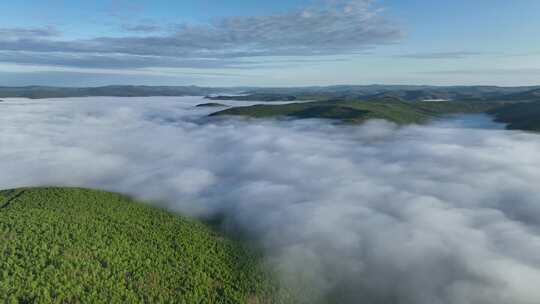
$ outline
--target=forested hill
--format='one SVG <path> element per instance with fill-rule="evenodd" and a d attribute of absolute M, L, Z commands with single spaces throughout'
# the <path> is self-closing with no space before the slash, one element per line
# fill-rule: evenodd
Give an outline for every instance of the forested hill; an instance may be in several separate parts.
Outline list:
<path fill-rule="evenodd" d="M 360 123 L 370 119 L 383 119 L 400 124 L 417 123 L 422 123 L 434 118 L 449 114 L 466 113 L 482 113 L 494 109 L 502 104 L 490 102 L 418 102 L 414 103 L 400 102 L 375 102 L 353 101 L 323 101 L 319 102 L 308 102 L 273 105 L 263 104 L 251 106 L 229 108 L 212 114 L 209 116 L 242 116 L 256 118 L 289 117 L 302 119 L 311 118 L 318 118 L 333 119 L 349 123 Z"/>
<path fill-rule="evenodd" d="M 272 279 L 262 268 L 259 254 L 219 234 L 203 223 L 147 206 L 118 194 L 80 189 L 55 188 L 0 190 L 0 303 L 265 303 L 277 296 Z"/>
<path fill-rule="evenodd" d="M 306 102 L 283 104 L 262 104 L 250 106 L 228 108 L 211 114 L 209 116 L 241 116 L 255 118 L 289 117 L 299 119 L 317 118 L 322 119 L 332 119 L 347 123 L 361 123 L 369 119 L 384 119 L 399 124 L 423 123 L 435 118 L 450 114 L 485 113 L 493 116 L 497 122 L 507 124 L 507 128 L 519 130 L 540 132 L 540 101 L 520 102 L 462 102 L 452 101 L 430 102 L 405 102 L 380 100 L 367 102 L 363 101 L 330 101 Z"/>

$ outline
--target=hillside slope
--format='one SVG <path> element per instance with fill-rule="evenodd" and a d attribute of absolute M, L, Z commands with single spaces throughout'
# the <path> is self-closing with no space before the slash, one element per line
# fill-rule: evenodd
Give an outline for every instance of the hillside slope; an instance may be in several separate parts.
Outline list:
<path fill-rule="evenodd" d="M 221 236 L 202 223 L 176 215 L 135 202 L 121 195 L 98 191 L 62 188 L 40 188 L 0 191 L 0 302 L 13 303 L 231 303 L 261 303 L 269 301 L 273 284 L 260 265 L 260 256 L 236 243 Z"/>
<path fill-rule="evenodd" d="M 341 101 L 329 101 L 296 103 L 277 105 L 258 105 L 232 108 L 223 110 L 212 114 L 209 116 L 224 116 L 228 115 L 258 118 L 283 117 L 290 117 L 303 119 L 314 118 L 334 119 L 349 123 L 359 123 L 369 119 L 383 119 L 400 124 L 415 123 L 420 123 L 432 118 L 442 115 L 458 113 L 480 113 L 494 108 L 499 105 L 497 103 L 469 102 L 418 102 L 414 103 L 400 102 L 385 102 Z"/>
<path fill-rule="evenodd" d="M 514 103 L 493 109 L 489 113 L 493 115 L 496 121 L 508 124 L 507 129 L 523 130 L 540 132 L 540 102 L 526 102 L 524 103 Z"/>

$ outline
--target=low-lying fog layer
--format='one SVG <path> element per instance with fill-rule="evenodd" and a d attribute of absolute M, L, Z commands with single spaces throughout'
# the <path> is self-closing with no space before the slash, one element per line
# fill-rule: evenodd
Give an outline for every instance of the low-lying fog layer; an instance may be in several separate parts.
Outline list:
<path fill-rule="evenodd" d="M 229 220 L 263 242 L 270 262 L 279 269 L 287 283 L 308 286 L 312 297 L 338 296 L 339 303 L 395 303 L 418 304 L 454 303 L 540 303 L 540 136 L 496 129 L 485 117 L 437 122 L 429 126 L 411 126 L 400 128 L 383 121 L 372 121 L 357 127 L 338 126 L 319 121 L 250 121 L 231 119 L 205 121 L 204 116 L 215 109 L 195 109 L 194 104 L 206 102 L 200 98 L 86 98 L 30 101 L 9 99 L 0 105 L 0 188 L 40 185 L 65 185 L 105 188 L 165 202 L 171 209 L 195 215 L 225 214 Z"/>

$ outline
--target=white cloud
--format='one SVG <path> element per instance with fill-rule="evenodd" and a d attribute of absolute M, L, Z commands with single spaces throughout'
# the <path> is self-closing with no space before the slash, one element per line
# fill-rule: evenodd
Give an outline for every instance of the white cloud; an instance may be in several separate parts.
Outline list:
<path fill-rule="evenodd" d="M 340 303 L 395 303 L 416 304 L 539 303 L 540 293 L 536 286 L 540 279 L 540 190 L 540 139 L 538 135 L 500 130 L 464 129 L 447 123 L 399 128 L 387 122 L 373 121 L 358 127 L 337 126 L 319 121 L 279 121 L 205 120 L 208 109 L 193 108 L 195 104 L 203 102 L 200 98 L 83 98 L 79 99 L 26 101 L 9 99 L 0 105 L 0 120 L 4 123 L 0 138 L 0 187 L 57 184 L 105 188 L 163 202 L 173 210 L 196 215 L 222 213 L 232 223 L 250 233 L 265 246 L 268 258 L 290 284 L 302 283 L 312 289 L 305 294 L 322 299 L 326 294 L 338 297 Z"/>
<path fill-rule="evenodd" d="M 84 40 L 54 39 L 55 32 L 51 29 L 0 29 L 0 33 L 5 34 L 0 39 L 0 61 L 27 64 L 41 64 L 50 59 L 52 65 L 60 65 L 72 67 L 125 68 L 155 67 L 166 66 L 212 68 L 239 66 L 239 58 L 267 56 L 304 56 L 350 54 L 378 45 L 397 42 L 401 37 L 402 31 L 382 16 L 377 8 L 368 0 L 350 0 L 346 1 L 323 1 L 326 5 L 313 6 L 301 9 L 260 16 L 235 16 L 225 17 L 214 23 L 202 25 L 186 24 L 179 25 L 172 33 L 155 33 L 160 29 L 158 25 L 147 22 L 136 25 L 127 25 L 124 29 L 147 34 L 143 36 L 99 37 Z"/>

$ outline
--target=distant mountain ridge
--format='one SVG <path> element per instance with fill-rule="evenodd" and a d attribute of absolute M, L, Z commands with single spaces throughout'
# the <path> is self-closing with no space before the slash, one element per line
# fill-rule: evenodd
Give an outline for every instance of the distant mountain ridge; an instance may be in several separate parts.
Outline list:
<path fill-rule="evenodd" d="M 502 96 L 502 99 L 509 101 L 533 101 L 540 100 L 540 88 L 536 88 L 538 89 L 533 89 L 528 91 L 515 93 Z"/>
<path fill-rule="evenodd" d="M 378 101 L 385 100 L 408 102 L 417 101 L 443 100 L 462 101 L 482 101 L 507 100 L 531 100 L 532 93 L 540 91 L 540 87 L 536 86 L 518 87 L 474 86 L 458 86 L 442 87 L 434 86 L 380 85 L 370 85 L 368 86 L 340 86 L 318 87 L 288 88 L 257 88 L 249 90 L 245 96 L 242 96 L 243 100 L 256 100 L 260 101 L 277 100 L 326 100 L 330 99 L 353 100 L 374 100 Z M 219 100 L 219 96 L 212 99 Z"/>
<path fill-rule="evenodd" d="M 14 97 L 33 98 L 33 99 L 48 98 L 78 97 L 101 96 L 130 97 L 168 96 L 203 96 L 211 94 L 233 92 L 241 89 L 235 88 L 213 88 L 193 86 L 140 86 L 118 85 L 110 85 L 112 86 L 80 88 L 37 86 L 15 87 L 0 87 L 0 98 Z"/>
<path fill-rule="evenodd" d="M 389 98 L 404 101 L 447 100 L 493 100 L 497 99 L 516 100 L 527 100 L 540 98 L 540 86 L 510 87 L 484 86 L 446 86 L 398 85 L 347 85 L 277 88 L 243 87 L 210 87 L 188 86 L 147 86 L 125 85 L 111 85 L 98 87 L 62 87 L 40 86 L 8 87 L 0 87 L 0 98 L 17 97 L 32 98 L 36 99 L 43 98 L 79 97 L 96 96 L 138 97 L 157 96 L 206 96 L 218 94 L 243 94 L 242 99 L 246 100 L 258 98 L 262 101 L 285 100 L 326 99 L 346 99 L 350 100 L 359 99 L 364 100 Z M 212 99 L 231 99 L 231 96 L 213 96 Z"/>

